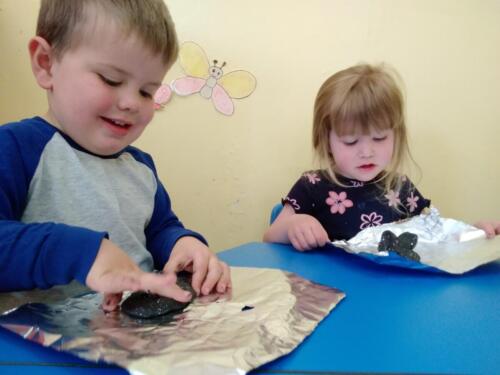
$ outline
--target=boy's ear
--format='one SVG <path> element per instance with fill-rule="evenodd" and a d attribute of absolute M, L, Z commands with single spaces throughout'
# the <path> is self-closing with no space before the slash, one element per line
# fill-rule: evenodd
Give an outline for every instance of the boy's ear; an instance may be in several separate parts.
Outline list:
<path fill-rule="evenodd" d="M 54 56 L 52 48 L 48 42 L 43 38 L 36 36 L 29 41 L 29 51 L 32 69 L 34 75 L 39 85 L 45 89 L 52 89 L 52 75 L 51 70 L 54 60 Z"/>

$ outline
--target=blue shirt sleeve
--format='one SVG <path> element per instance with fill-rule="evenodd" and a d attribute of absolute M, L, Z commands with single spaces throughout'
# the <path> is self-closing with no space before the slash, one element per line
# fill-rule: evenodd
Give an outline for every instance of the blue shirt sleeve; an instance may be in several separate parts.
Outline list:
<path fill-rule="evenodd" d="M 0 291 L 23 290 L 37 288 L 46 288 L 56 285 L 68 283 L 74 279 L 84 283 L 97 254 L 100 244 L 106 233 L 93 231 L 83 228 L 54 223 L 38 223 L 24 224 L 21 220 L 28 198 L 29 186 L 44 148 L 53 133 L 51 129 L 41 125 L 41 121 L 35 118 L 18 123 L 8 124 L 0 127 Z"/>
<path fill-rule="evenodd" d="M 141 161 L 148 165 L 152 170 L 157 181 L 157 190 L 155 196 L 154 209 L 152 217 L 145 231 L 146 237 L 146 246 L 152 255 L 154 260 L 155 269 L 162 269 L 167 261 L 175 244 L 181 237 L 188 236 L 195 237 L 207 245 L 207 241 L 198 233 L 185 228 L 181 222 L 172 210 L 170 197 L 158 177 L 153 161 L 149 155 L 143 153 Z"/>

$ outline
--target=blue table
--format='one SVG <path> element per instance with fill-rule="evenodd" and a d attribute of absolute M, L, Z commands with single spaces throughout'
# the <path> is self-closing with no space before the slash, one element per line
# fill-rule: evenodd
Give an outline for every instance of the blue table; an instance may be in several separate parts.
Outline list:
<path fill-rule="evenodd" d="M 249 243 L 218 254 L 232 266 L 244 266 L 278 268 L 296 273 L 308 279 L 343 290 L 348 295 L 295 351 L 253 372 L 257 374 L 312 374 L 365 373 L 485 374 L 500 374 L 500 261 L 487 265 L 461 276 L 422 272 L 377 265 L 339 250 L 322 250 L 300 253 L 288 246 L 272 244 Z M 67 374 L 93 373 L 106 374 L 126 374 L 124 370 L 112 366 L 94 365 L 71 356 L 53 351 L 24 340 L 5 330 L 0 330 L 0 374 L 34 373 Z"/>

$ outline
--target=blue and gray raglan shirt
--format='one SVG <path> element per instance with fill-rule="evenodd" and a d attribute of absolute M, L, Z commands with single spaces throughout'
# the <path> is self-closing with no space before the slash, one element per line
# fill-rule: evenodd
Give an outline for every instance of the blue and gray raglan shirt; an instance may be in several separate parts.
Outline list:
<path fill-rule="evenodd" d="M 130 145 L 117 154 L 109 156 L 99 156 L 86 151 L 64 134 L 40 117 L 36 117 L 0 126 L 0 291 L 22 290 L 66 284 L 75 279 L 83 283 L 94 261 L 103 238 L 107 237 L 127 252 L 132 259 L 144 270 L 161 269 L 165 264 L 176 241 L 183 236 L 192 236 L 206 242 L 198 233 L 185 229 L 172 210 L 169 196 L 159 180 L 151 156 Z"/>

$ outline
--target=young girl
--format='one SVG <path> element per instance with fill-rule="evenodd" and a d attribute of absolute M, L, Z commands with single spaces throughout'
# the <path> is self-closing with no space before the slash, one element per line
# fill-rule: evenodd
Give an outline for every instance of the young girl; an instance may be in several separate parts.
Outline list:
<path fill-rule="evenodd" d="M 284 208 L 264 235 L 264 242 L 291 243 L 296 249 L 301 251 L 323 246 L 331 240 L 349 239 L 365 228 L 399 220 L 420 214 L 425 207 L 429 207 L 430 202 L 421 195 L 409 179 L 400 172 L 404 162 L 409 156 L 409 152 L 404 114 L 404 103 L 402 94 L 395 80 L 383 66 L 357 65 L 336 73 L 325 81 L 318 92 L 315 103 L 313 126 L 313 147 L 322 166 L 321 170 L 305 172 L 282 201 Z M 476 224 L 491 237 L 500 232 L 500 222 L 483 221 Z"/>

